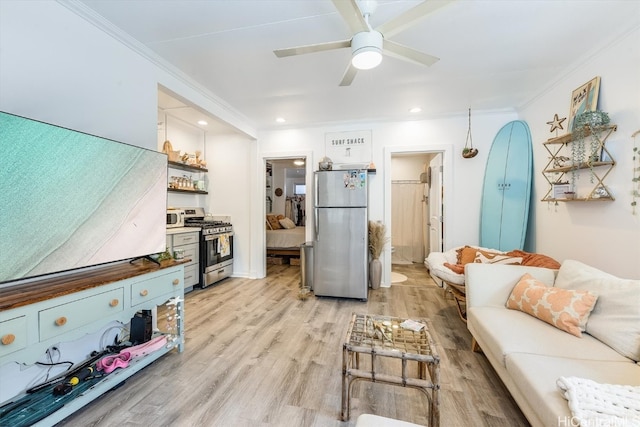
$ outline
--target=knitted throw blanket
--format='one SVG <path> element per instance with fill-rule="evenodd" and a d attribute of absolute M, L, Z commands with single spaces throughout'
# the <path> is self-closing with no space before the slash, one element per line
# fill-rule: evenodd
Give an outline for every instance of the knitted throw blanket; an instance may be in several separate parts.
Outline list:
<path fill-rule="evenodd" d="M 615 385 L 598 383 L 588 379 L 573 377 L 560 377 L 557 381 L 557 385 L 561 391 L 563 396 L 567 401 L 573 416 L 584 427 L 594 426 L 605 427 L 623 427 L 640 426 L 640 386 Z"/>

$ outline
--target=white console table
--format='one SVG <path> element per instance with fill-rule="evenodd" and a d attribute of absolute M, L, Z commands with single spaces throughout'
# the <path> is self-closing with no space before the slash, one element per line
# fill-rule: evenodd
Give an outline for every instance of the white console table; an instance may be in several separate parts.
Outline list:
<path fill-rule="evenodd" d="M 71 341 L 97 331 L 106 324 L 115 320 L 126 324 L 137 311 L 153 309 L 175 297 L 177 314 L 175 347 L 182 353 L 184 346 L 184 319 L 182 302 L 184 298 L 184 264 L 191 260 L 187 259 L 180 262 L 164 260 L 160 266 L 140 259 L 131 264 L 123 263 L 52 278 L 47 278 L 3 289 L 0 293 L 0 366 L 8 362 L 32 364 L 42 357 L 46 350 L 57 343 Z M 126 368 L 115 371 L 58 410 L 36 424 L 36 426 L 50 426 L 60 421 L 173 349 L 166 347 L 135 360 Z"/>

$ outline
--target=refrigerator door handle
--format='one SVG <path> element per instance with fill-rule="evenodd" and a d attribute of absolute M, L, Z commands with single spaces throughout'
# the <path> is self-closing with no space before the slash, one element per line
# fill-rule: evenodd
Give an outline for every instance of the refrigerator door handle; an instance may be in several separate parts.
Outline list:
<path fill-rule="evenodd" d="M 318 241 L 319 231 L 318 209 L 319 208 L 315 208 L 314 211 L 314 230 L 315 236 L 314 241 Z"/>
<path fill-rule="evenodd" d="M 319 195 L 318 186 L 318 177 L 317 173 L 314 173 L 314 180 L 313 193 L 314 207 L 317 207 L 319 202 L 319 198 L 318 193 Z"/>

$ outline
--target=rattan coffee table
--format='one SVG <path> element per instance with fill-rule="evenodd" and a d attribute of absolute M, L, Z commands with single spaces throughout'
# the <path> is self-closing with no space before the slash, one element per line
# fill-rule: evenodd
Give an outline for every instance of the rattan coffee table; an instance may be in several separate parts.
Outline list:
<path fill-rule="evenodd" d="M 429 427 L 439 427 L 439 365 L 440 359 L 434 342 L 429 332 L 429 322 L 421 319 L 416 321 L 426 326 L 417 332 L 400 326 L 406 319 L 387 316 L 354 313 L 351 320 L 343 347 L 342 392 L 342 404 L 341 419 L 345 421 L 349 420 L 351 391 L 353 383 L 358 380 L 383 383 L 419 389 L 425 394 L 429 403 Z M 370 355 L 370 365 L 360 368 L 360 354 Z M 409 362 L 417 362 L 417 369 L 409 369 Z M 413 371 L 415 375 L 411 375 L 409 371 Z M 397 359 L 392 361 L 387 359 Z"/>

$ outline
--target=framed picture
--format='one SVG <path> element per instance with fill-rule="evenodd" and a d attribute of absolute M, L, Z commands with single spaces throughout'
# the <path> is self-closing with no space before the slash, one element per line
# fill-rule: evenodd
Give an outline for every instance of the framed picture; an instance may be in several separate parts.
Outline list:
<path fill-rule="evenodd" d="M 372 160 L 372 130 L 337 132 L 325 133 L 325 152 L 328 157 L 332 159 L 334 166 L 342 164 L 351 164 L 364 163 L 369 164 Z"/>
<path fill-rule="evenodd" d="M 596 77 L 573 91 L 571 97 L 569 118 L 568 125 L 568 131 L 572 132 L 574 128 L 574 122 L 577 115 L 587 111 L 595 111 L 597 108 L 598 94 L 599 96 L 600 77 Z"/>

